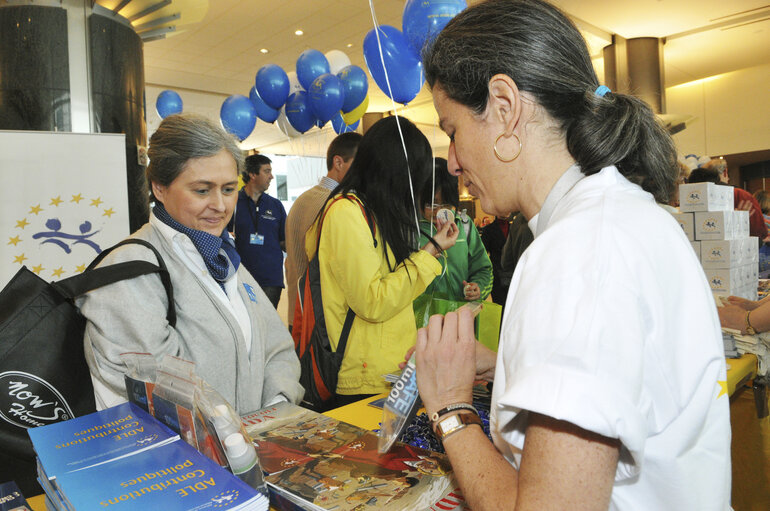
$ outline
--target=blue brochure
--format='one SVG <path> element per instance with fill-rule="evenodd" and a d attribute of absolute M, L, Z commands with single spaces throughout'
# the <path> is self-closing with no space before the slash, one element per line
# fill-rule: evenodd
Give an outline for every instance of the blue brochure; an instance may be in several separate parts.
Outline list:
<path fill-rule="evenodd" d="M 28 430 L 31 440 L 39 461 L 38 468 L 44 471 L 38 474 L 52 480 L 61 474 L 114 461 L 179 439 L 178 435 L 137 406 L 131 403 L 125 403 L 101 411 L 64 421 Z"/>
<path fill-rule="evenodd" d="M 173 442 L 110 463 L 60 475 L 57 482 L 68 508 L 82 511 L 112 509 L 117 510 L 152 509 L 169 510 L 266 510 L 268 506 L 267 498 L 207 458 L 185 442 Z"/>

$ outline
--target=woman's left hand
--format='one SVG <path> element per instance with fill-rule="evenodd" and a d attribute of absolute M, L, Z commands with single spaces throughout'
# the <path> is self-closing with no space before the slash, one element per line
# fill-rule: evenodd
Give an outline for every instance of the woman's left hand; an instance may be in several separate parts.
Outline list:
<path fill-rule="evenodd" d="M 722 327 L 738 330 L 743 334 L 746 334 L 746 325 L 745 319 L 747 310 L 737 305 L 726 305 L 717 308 L 720 321 Z"/>
<path fill-rule="evenodd" d="M 416 349 L 416 367 L 419 392 L 429 416 L 448 405 L 462 402 L 472 403 L 472 391 L 476 370 L 476 341 L 474 335 L 474 318 L 470 310 L 461 309 L 457 312 L 449 312 L 445 316 L 435 315 L 431 317 L 427 327 L 418 330 Z"/>

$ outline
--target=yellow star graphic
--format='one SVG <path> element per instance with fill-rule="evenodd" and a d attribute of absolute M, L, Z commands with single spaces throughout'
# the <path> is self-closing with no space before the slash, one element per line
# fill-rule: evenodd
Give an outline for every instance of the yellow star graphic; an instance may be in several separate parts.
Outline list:
<path fill-rule="evenodd" d="M 719 381 L 717 382 L 720 388 L 720 391 L 717 397 L 718 398 L 724 395 L 728 394 L 727 382 L 725 381 Z"/>
<path fill-rule="evenodd" d="M 23 263 L 23 261 L 27 259 L 29 259 L 22 253 L 21 255 L 14 257 L 14 263 L 24 264 Z"/>
<path fill-rule="evenodd" d="M 76 267 L 76 273 L 81 273 L 85 270 L 86 266 L 85 264 L 81 264 Z"/>
<path fill-rule="evenodd" d="M 60 277 L 64 271 L 63 269 L 64 268 L 60 266 L 58 269 L 53 270 L 52 275 L 52 276 L 56 277 Z"/>
<path fill-rule="evenodd" d="M 73 195 L 71 201 L 69 202 L 74 202 L 79 204 L 79 203 L 83 198 L 81 194 L 76 194 L 78 195 Z"/>
<path fill-rule="evenodd" d="M 8 246 L 9 245 L 13 244 L 12 245 L 16 246 L 21 240 L 19 236 L 16 236 L 9 238 Z"/>
<path fill-rule="evenodd" d="M 39 275 L 41 271 L 45 269 L 42 265 L 42 264 L 35 266 L 31 269 L 34 273 Z"/>
<path fill-rule="evenodd" d="M 113 209 L 111 208 L 104 210 L 103 216 L 107 216 L 110 217 L 115 213 Z"/>
<path fill-rule="evenodd" d="M 104 201 L 102 201 L 99 196 L 98 198 L 94 199 L 91 200 L 91 204 L 89 205 L 97 207 Z"/>
<path fill-rule="evenodd" d="M 38 205 L 31 207 L 29 213 L 32 214 L 38 215 L 39 213 L 39 212 L 43 210 L 43 208 L 41 208 L 39 204 Z"/>
<path fill-rule="evenodd" d="M 28 224 L 29 226 L 29 221 L 28 223 L 25 217 L 24 219 L 16 221 L 16 227 L 24 229 Z"/>
<path fill-rule="evenodd" d="M 51 199 L 50 205 L 53 205 L 58 207 L 61 202 L 63 202 L 63 200 L 59 196 L 56 197 Z"/>

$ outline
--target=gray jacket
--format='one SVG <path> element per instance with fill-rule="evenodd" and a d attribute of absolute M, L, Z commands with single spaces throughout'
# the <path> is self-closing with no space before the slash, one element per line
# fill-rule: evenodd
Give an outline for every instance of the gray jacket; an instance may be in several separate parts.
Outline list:
<path fill-rule="evenodd" d="M 126 368 L 120 357 L 123 352 L 145 352 L 155 354 L 157 361 L 167 354 L 196 362 L 196 372 L 225 398 L 242 414 L 260 408 L 280 394 L 296 404 L 305 392 L 299 383 L 300 367 L 291 337 L 276 311 L 253 278 L 242 266 L 237 270 L 238 290 L 248 310 L 252 332 L 250 356 L 246 350 L 242 330 L 233 316 L 195 273 L 178 256 L 169 242 L 149 222 L 131 236 L 149 241 L 161 254 L 168 268 L 173 286 L 177 320 L 173 329 L 166 319 L 168 301 L 158 274 L 151 274 L 113 284 L 90 292 L 78 299 L 78 305 L 87 322 L 84 339 L 85 355 L 93 378 L 120 395 L 126 395 L 123 377 Z M 156 263 L 155 255 L 147 248 L 137 245 L 127 245 L 112 252 L 100 266 L 133 260 L 144 260 Z M 249 296 L 244 284 L 250 285 L 256 295 L 256 304 Z"/>

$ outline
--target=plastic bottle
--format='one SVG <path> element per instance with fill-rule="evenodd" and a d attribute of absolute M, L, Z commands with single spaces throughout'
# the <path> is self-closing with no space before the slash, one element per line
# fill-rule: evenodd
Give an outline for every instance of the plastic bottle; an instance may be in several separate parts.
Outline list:
<path fill-rule="evenodd" d="M 235 433 L 230 434 L 226 437 L 224 442 L 226 454 L 233 474 L 258 491 L 267 497 L 269 497 L 266 483 L 265 483 L 255 448 L 251 443 L 246 441 L 241 433 Z"/>
<path fill-rule="evenodd" d="M 239 432 L 240 428 L 239 424 L 233 423 L 226 405 L 219 405 L 215 406 L 215 414 L 212 418 L 212 421 L 220 441 L 223 442 L 227 437 L 233 433 Z"/>

